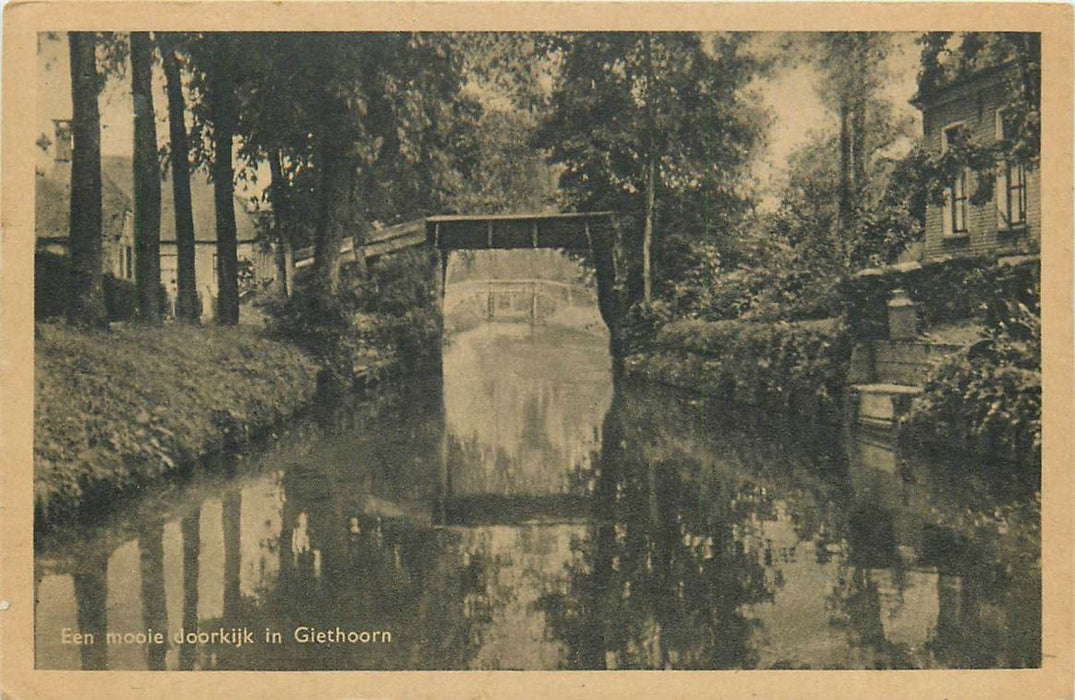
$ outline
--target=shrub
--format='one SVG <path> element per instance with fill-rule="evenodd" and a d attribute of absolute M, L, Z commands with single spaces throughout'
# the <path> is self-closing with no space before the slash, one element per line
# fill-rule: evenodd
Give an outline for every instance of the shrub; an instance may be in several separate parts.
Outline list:
<path fill-rule="evenodd" d="M 1040 265 L 1035 257 L 1011 264 L 999 264 L 990 258 L 958 258 L 931 262 L 904 268 L 888 268 L 848 279 L 840 284 L 840 293 L 845 301 L 848 323 L 858 338 L 879 338 L 887 335 L 886 304 L 893 289 L 903 288 L 917 305 L 920 331 L 938 324 L 967 320 L 988 323 L 996 313 L 996 305 L 1010 299 L 1022 303 L 1036 313 L 1039 303 Z"/>
<path fill-rule="evenodd" d="M 711 394 L 722 399 L 776 410 L 816 412 L 819 416 L 836 419 L 840 416 L 841 397 L 850 359 L 850 342 L 844 326 L 837 318 L 828 320 L 793 323 L 759 323 L 744 321 L 709 322 L 697 320 L 678 321 L 665 325 L 657 335 L 653 357 L 642 360 L 635 358 L 630 365 L 658 380 Z"/>
<path fill-rule="evenodd" d="M 914 401 L 901 426 L 901 438 L 908 443 L 927 443 L 979 454 L 992 463 L 1002 462 L 1017 465 L 1019 474 L 1036 482 L 1040 475 L 1041 451 L 1041 322 L 1038 310 L 1014 298 L 1005 298 L 999 287 L 987 300 L 989 322 L 982 340 L 964 351 L 940 361 L 928 377 L 923 394 Z"/>
<path fill-rule="evenodd" d="M 69 295 L 69 289 L 71 270 L 68 256 L 38 250 L 35 254 L 35 318 L 41 320 L 63 316 Z M 102 281 L 103 293 L 108 321 L 129 321 L 136 318 L 138 304 L 137 286 L 131 281 L 116 278 L 110 274 L 104 274 Z M 162 315 L 169 315 L 171 311 L 165 287 L 162 283 L 158 289 Z"/>
<path fill-rule="evenodd" d="M 34 290 L 35 318 L 46 319 L 63 315 L 69 294 L 68 289 L 70 278 L 70 265 L 66 256 L 40 250 L 35 252 L 35 285 Z"/>
<path fill-rule="evenodd" d="M 138 300 L 137 287 L 133 282 L 116 278 L 111 275 L 104 275 L 103 283 L 105 303 L 110 321 L 128 321 L 134 319 L 137 313 Z"/>
<path fill-rule="evenodd" d="M 386 256 L 371 264 L 363 277 L 356 265 L 342 268 L 338 295 L 326 303 L 312 293 L 312 279 L 297 279 L 293 297 L 285 303 L 267 304 L 265 308 L 270 313 L 269 331 L 273 335 L 296 343 L 319 358 L 329 375 L 340 381 L 348 381 L 356 364 L 369 365 L 371 361 L 393 357 L 413 366 L 423 366 L 439 355 L 440 309 L 435 304 L 436 299 L 433 270 L 428 251 L 414 250 Z"/>
<path fill-rule="evenodd" d="M 629 354 L 643 351 L 651 344 L 661 328 L 672 320 L 674 312 L 672 304 L 661 300 L 656 300 L 650 305 L 639 303 L 629 307 L 622 320 L 625 346 L 625 352 Z"/>
<path fill-rule="evenodd" d="M 833 266 L 808 265 L 795 258 L 792 252 L 770 243 L 759 243 L 753 244 L 755 249 L 741 254 L 739 264 L 728 264 L 712 245 L 702 244 L 695 245 L 693 265 L 676 282 L 666 285 L 665 293 L 676 317 L 703 319 L 713 321 L 742 318 L 759 321 L 793 321 L 826 318 L 837 315 L 842 311 L 836 289 L 837 273 Z"/>

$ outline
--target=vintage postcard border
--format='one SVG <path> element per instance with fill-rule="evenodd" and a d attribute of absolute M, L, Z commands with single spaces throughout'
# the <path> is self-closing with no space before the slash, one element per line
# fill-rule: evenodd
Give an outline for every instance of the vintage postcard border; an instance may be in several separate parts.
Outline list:
<path fill-rule="evenodd" d="M 11 698 L 185 696 L 274 697 L 318 695 L 330 697 L 551 696 L 626 695 L 804 697 L 1008 697 L 1058 697 L 1071 695 L 1072 645 L 1072 388 L 1072 7 L 1058 4 L 917 3 L 837 4 L 774 3 L 686 4 L 658 3 L 272 3 L 255 1 L 232 3 L 22 2 L 6 6 L 3 51 L 3 228 L 0 356 L 3 465 L 0 475 L 0 525 L 3 533 L 0 596 L 9 605 L 0 611 L 0 688 Z M 34 63 L 35 33 L 40 30 L 101 29 L 112 29 L 441 30 L 485 29 L 858 30 L 910 31 L 932 29 L 1041 31 L 1043 39 L 1043 206 L 1048 235 L 1043 237 L 1043 315 L 1045 320 L 1043 494 L 1043 666 L 1040 670 L 894 672 L 777 672 L 363 673 L 222 673 L 62 672 L 33 670 L 32 493 L 33 368 L 32 263 L 34 81 L 26 78 Z"/>

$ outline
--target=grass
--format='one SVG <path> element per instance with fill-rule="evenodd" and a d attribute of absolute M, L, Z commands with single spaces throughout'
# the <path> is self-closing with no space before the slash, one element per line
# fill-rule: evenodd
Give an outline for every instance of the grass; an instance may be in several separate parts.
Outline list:
<path fill-rule="evenodd" d="M 316 388 L 317 364 L 294 346 L 266 339 L 255 328 L 191 327 L 176 324 L 161 328 L 131 326 L 108 332 L 80 332 L 61 324 L 41 323 L 36 327 L 35 370 L 34 490 L 37 516 L 45 520 L 77 512 L 84 501 L 96 493 L 121 491 L 177 470 L 235 435 L 268 427 L 310 402 Z"/>

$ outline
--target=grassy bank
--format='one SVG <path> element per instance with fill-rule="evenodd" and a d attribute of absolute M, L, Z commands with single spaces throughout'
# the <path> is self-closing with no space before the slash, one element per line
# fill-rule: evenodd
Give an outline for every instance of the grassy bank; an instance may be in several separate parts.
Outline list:
<path fill-rule="evenodd" d="M 254 328 L 185 327 L 177 324 L 162 328 L 129 327 L 105 333 L 78 332 L 59 324 L 38 324 L 35 342 L 35 504 L 39 518 L 49 520 L 75 514 L 84 501 L 134 487 L 190 464 L 200 455 L 252 431 L 264 429 L 308 403 L 316 390 L 317 364 L 294 346 L 266 339 Z"/>

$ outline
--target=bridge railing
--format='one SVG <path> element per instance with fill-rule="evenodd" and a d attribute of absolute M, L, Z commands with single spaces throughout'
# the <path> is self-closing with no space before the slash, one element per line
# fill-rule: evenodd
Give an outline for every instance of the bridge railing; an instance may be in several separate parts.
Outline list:
<path fill-rule="evenodd" d="M 492 296 L 521 295 L 537 295 L 574 305 L 583 300 L 588 304 L 596 304 L 598 294 L 592 289 L 583 285 L 539 278 L 535 279 L 492 280 L 468 280 L 450 284 L 445 287 L 444 312 L 446 313 L 470 301 L 488 299 Z"/>
<path fill-rule="evenodd" d="M 406 248 L 422 245 L 427 242 L 425 218 L 403 223 L 371 232 L 367 240 L 360 248 L 366 260 Z M 309 246 L 295 250 L 295 268 L 302 268 L 313 264 L 314 246 Z M 341 261 L 346 262 L 354 262 L 358 259 L 355 250 L 354 239 L 349 237 L 340 244 Z"/>

